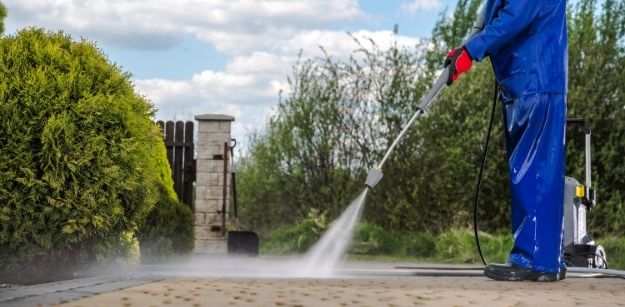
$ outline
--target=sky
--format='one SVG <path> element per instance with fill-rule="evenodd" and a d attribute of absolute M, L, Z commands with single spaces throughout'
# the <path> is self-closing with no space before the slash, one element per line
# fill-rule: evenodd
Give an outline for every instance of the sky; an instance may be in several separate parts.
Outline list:
<path fill-rule="evenodd" d="M 248 134 L 263 127 L 268 116 L 275 111 L 280 91 L 288 92 L 287 79 L 301 50 L 303 59 L 320 55 L 320 45 L 333 57 L 346 57 L 357 48 L 347 33 L 372 39 L 383 49 L 395 40 L 402 46 L 415 46 L 420 38 L 429 36 L 436 21 L 445 10 L 454 8 L 457 0 L 176 0 L 2 0 L 8 10 L 4 34 L 12 34 L 25 27 L 41 27 L 51 30 L 62 30 L 77 39 L 81 37 L 94 42 L 115 63 L 131 74 L 137 91 L 149 99 L 158 109 L 156 120 L 192 120 L 195 115 L 210 113 L 228 114 L 235 117 L 232 136 L 243 141 Z M 399 28 L 399 34 L 395 37 L 392 32 L 395 23 Z"/>

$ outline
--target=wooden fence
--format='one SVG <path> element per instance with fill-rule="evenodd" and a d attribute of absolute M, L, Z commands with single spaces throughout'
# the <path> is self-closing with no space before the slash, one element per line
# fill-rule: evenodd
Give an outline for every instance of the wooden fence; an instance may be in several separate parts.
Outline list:
<path fill-rule="evenodd" d="M 177 194 L 179 199 L 182 203 L 186 204 L 193 209 L 193 184 L 195 177 L 194 142 L 193 144 L 194 130 L 194 123 L 191 121 L 184 122 L 180 121 L 175 122 L 171 121 L 164 122 L 159 120 L 157 123 L 163 132 L 164 139 L 167 151 L 167 157 L 172 170 L 172 176 L 174 183 L 174 189 Z"/>

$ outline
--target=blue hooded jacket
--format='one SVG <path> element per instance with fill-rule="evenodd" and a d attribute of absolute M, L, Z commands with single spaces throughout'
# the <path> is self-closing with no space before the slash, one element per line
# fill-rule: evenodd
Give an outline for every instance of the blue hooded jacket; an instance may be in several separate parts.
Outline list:
<path fill-rule="evenodd" d="M 480 61 L 489 56 L 493 65 L 494 71 L 501 90 L 501 97 L 504 102 L 527 94 L 544 92 L 561 93 L 566 93 L 567 89 L 568 44 L 567 39 L 566 0 L 489 0 L 485 6 L 484 21 L 485 28 L 464 45 L 473 60 Z"/>

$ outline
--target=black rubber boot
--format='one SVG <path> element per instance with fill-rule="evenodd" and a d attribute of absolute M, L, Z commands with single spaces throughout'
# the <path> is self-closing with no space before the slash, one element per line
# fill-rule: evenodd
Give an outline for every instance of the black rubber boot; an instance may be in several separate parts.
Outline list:
<path fill-rule="evenodd" d="M 523 268 L 513 264 L 488 264 L 484 269 L 484 275 L 494 280 L 507 281 L 540 281 L 551 282 L 561 280 L 566 278 L 566 269 L 561 269 L 560 274 L 538 272 Z"/>

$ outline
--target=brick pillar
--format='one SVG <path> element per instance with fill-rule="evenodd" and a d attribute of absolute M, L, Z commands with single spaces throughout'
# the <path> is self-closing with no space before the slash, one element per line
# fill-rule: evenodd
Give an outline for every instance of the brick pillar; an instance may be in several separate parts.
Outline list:
<path fill-rule="evenodd" d="M 197 164 L 196 169 L 195 220 L 195 245 L 194 254 L 206 254 L 227 253 L 227 230 L 222 228 L 222 209 L 224 197 L 224 183 L 226 186 L 226 204 L 228 204 L 230 191 L 230 152 L 224 157 L 224 143 L 230 144 L 231 136 L 231 123 L 235 117 L 219 114 L 205 114 L 194 117 L 198 122 L 198 140 L 195 147 Z M 228 159 L 227 181 L 224 182 L 224 159 Z"/>

